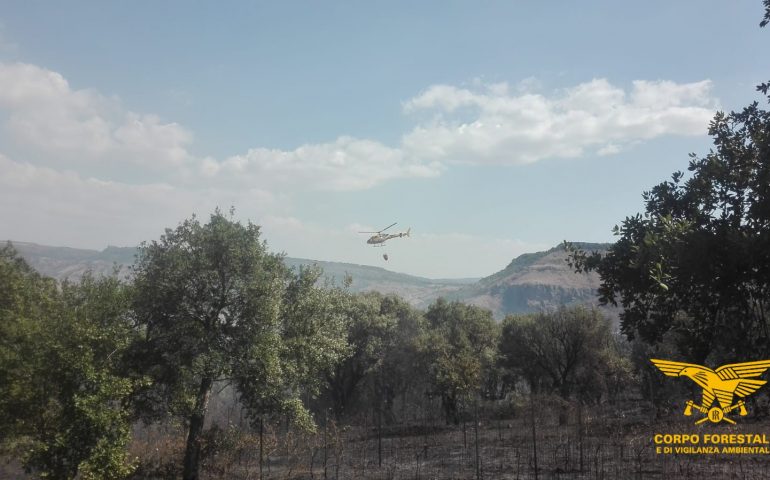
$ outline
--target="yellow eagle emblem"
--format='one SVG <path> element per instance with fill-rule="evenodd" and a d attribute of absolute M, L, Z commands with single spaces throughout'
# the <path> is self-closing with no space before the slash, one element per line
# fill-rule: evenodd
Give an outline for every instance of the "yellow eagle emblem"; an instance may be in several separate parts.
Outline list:
<path fill-rule="evenodd" d="M 744 417 L 747 413 L 743 399 L 733 404 L 735 396 L 743 398 L 757 391 L 767 381 L 754 379 L 762 375 L 770 366 L 770 360 L 765 360 L 725 365 L 713 370 L 700 365 L 657 359 L 651 359 L 652 363 L 666 375 L 674 377 L 687 376 L 703 389 L 701 405 L 697 405 L 692 400 L 688 400 L 684 413 L 688 417 L 694 409 L 707 416 L 694 423 L 699 424 L 708 420 L 717 423 L 723 420 L 733 424 L 736 423 L 725 415 L 739 408 L 739 414 Z M 712 406 L 716 398 L 719 406 Z"/>

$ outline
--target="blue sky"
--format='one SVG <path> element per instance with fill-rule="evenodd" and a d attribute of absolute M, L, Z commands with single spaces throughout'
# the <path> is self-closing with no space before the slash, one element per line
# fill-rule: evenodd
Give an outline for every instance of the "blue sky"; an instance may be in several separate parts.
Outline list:
<path fill-rule="evenodd" d="M 769 77 L 762 58 L 770 32 L 757 26 L 764 12 L 760 0 L 727 2 L 171 2 L 6 2 L 0 9 L 0 238 L 97 249 L 152 239 L 191 214 L 207 215 L 216 206 L 236 206 L 236 216 L 260 224 L 271 247 L 293 256 L 368 264 L 430 277 L 484 276 L 499 270 L 518 254 L 548 248 L 563 240 L 612 241 L 611 226 L 642 209 L 641 192 L 686 166 L 689 152 L 705 153 L 709 147 L 707 124 L 716 109 L 737 109 L 759 98 L 753 86 Z M 413 238 L 395 240 L 386 248 L 388 263 L 355 232 L 383 227 L 397 220 L 396 230 L 412 226 Z"/>

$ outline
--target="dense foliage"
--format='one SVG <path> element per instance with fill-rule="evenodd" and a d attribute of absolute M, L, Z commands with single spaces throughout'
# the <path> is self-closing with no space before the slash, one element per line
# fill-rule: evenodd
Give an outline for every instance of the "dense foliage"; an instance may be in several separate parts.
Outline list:
<path fill-rule="evenodd" d="M 310 387 L 320 372 L 327 370 L 345 353 L 341 293 L 333 289 L 321 289 L 316 285 L 321 272 L 310 268 L 291 273 L 284 265 L 281 256 L 269 253 L 265 243 L 259 240 L 259 228 L 251 223 L 243 226 L 217 210 L 206 225 L 192 217 L 173 230 L 167 230 L 161 239 L 142 245 L 134 269 L 134 310 L 142 337 L 134 352 L 135 363 L 154 380 L 141 399 L 143 410 L 151 414 L 170 412 L 186 419 L 188 426 L 183 478 L 193 479 L 199 476 L 201 439 L 210 396 L 216 382 L 234 383 L 244 406 L 254 418 L 266 412 L 282 411 L 310 429 L 312 422 L 300 399 L 301 386 Z"/>
<path fill-rule="evenodd" d="M 554 393 L 566 400 L 575 397 L 584 401 L 598 401 L 605 395 L 615 392 L 623 382 L 629 382 L 631 365 L 621 354 L 620 348 L 612 334 L 609 321 L 596 310 L 578 306 L 569 308 L 563 307 L 555 311 L 522 316 L 508 316 L 503 323 L 500 345 L 500 364 L 511 372 L 513 378 L 525 379 L 531 391 Z"/>
<path fill-rule="evenodd" d="M 322 282 L 318 268 L 286 269 L 280 256 L 269 252 L 255 225 L 243 225 L 217 210 L 205 225 L 192 217 L 140 249 L 130 285 L 111 277 L 97 279 L 87 275 L 79 282 L 58 284 L 35 273 L 8 247 L 2 250 L 0 269 L 0 385 L 7 394 L 0 398 L 1 444 L 6 453 L 23 456 L 26 468 L 44 478 L 126 478 L 141 460 L 127 456 L 132 422 L 178 424 L 187 431 L 183 458 L 169 475 L 198 478 L 205 455 L 216 455 L 233 437 L 217 423 L 205 430 L 210 399 L 228 388 L 228 401 L 242 410 L 262 439 L 263 422 L 281 419 L 312 432 L 316 419 L 322 419 L 327 433 L 330 409 L 338 421 L 353 422 L 359 414 L 378 426 L 397 423 L 417 409 L 424 412 L 436 400 L 448 424 L 457 423 L 482 402 L 508 401 L 517 383 L 503 378 L 519 378 L 526 366 L 516 364 L 511 352 L 524 355 L 521 345 L 532 345 L 532 338 L 513 333 L 509 319 L 503 334 L 487 309 L 439 299 L 422 313 L 397 296 L 374 293 L 350 294 L 344 288 Z M 593 321 L 575 331 L 591 336 L 575 354 L 580 365 L 596 365 L 597 354 L 589 349 L 604 347 L 606 322 L 595 312 L 575 318 Z M 564 316 L 562 311 L 537 317 L 537 325 L 552 325 Z M 568 398 L 573 391 L 562 387 L 559 392 Z"/>
<path fill-rule="evenodd" d="M 433 387 L 432 393 L 440 397 L 447 423 L 459 423 L 461 412 L 474 397 L 483 393 L 484 379 L 496 362 L 496 347 L 499 334 L 499 328 L 489 311 L 478 307 L 439 299 L 426 311 L 427 331 L 423 339 L 423 349 L 426 364 Z"/>
<path fill-rule="evenodd" d="M 602 303 L 622 304 L 624 311 L 621 315 L 623 332 L 630 338 L 639 336 L 649 343 L 658 343 L 667 335 L 674 335 L 681 353 L 692 362 L 701 362 L 711 355 L 718 361 L 725 357 L 734 360 L 759 358 L 770 354 L 770 333 L 768 327 L 770 300 L 770 112 L 761 109 L 756 102 L 739 112 L 717 113 L 708 130 L 714 141 L 714 149 L 704 157 L 691 156 L 688 176 L 676 171 L 670 181 L 663 182 L 644 193 L 646 213 L 626 218 L 616 232 L 620 238 L 605 256 L 575 252 L 573 258 L 578 269 L 597 270 L 603 279 L 600 294 Z"/>
<path fill-rule="evenodd" d="M 131 378 L 121 373 L 120 357 L 135 337 L 129 318 L 129 289 L 114 277 L 95 279 L 87 275 L 78 283 L 65 283 L 59 286 L 33 272 L 8 246 L 0 250 L 0 392 L 0 442 L 16 456 L 21 457 L 27 469 L 38 472 L 41 477 L 67 479 L 73 478 L 96 479 L 124 478 L 132 469 L 132 462 L 127 457 L 125 448 L 130 438 L 128 399 L 142 378 Z"/>
<path fill-rule="evenodd" d="M 385 296 L 372 292 L 353 296 L 348 309 L 347 342 L 351 350 L 349 356 L 337 364 L 327 376 L 327 394 L 335 416 L 339 419 L 361 404 L 372 405 L 378 414 L 384 413 L 387 422 L 392 421 L 395 396 L 406 394 L 418 378 L 412 370 L 419 356 L 417 341 L 424 331 L 421 314 L 397 296 Z"/>

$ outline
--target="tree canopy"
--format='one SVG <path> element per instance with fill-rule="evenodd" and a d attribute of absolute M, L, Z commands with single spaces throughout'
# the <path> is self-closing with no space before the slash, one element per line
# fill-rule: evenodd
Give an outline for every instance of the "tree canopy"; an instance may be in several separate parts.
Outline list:
<path fill-rule="evenodd" d="M 739 112 L 717 113 L 708 128 L 715 147 L 702 158 L 692 153 L 687 174 L 675 172 L 669 181 L 662 182 L 643 194 L 646 212 L 627 218 L 614 231 L 620 237 L 605 255 L 575 251 L 572 255 L 573 265 L 579 270 L 597 270 L 601 277 L 600 300 L 604 303 L 621 304 L 625 310 L 621 314 L 623 332 L 630 338 L 638 336 L 650 343 L 660 342 L 666 334 L 674 335 L 681 351 L 690 361 L 701 362 L 710 354 L 737 360 L 770 355 L 768 320 L 770 296 L 770 114 L 755 102 Z"/>
<path fill-rule="evenodd" d="M 394 397 L 407 391 L 419 376 L 414 374 L 414 367 L 419 358 L 417 341 L 424 329 L 421 314 L 402 299 L 393 295 L 384 296 L 376 292 L 367 292 L 352 296 L 348 306 L 347 341 L 350 348 L 350 355 L 336 365 L 327 378 L 327 393 L 330 398 L 332 407 L 337 418 L 350 413 L 355 404 L 363 404 L 385 413 L 387 422 L 391 420 Z"/>
<path fill-rule="evenodd" d="M 121 355 L 135 337 L 129 315 L 129 289 L 114 276 L 96 279 L 87 274 L 77 283 L 66 282 L 61 285 L 32 271 L 10 246 L 0 249 L 0 392 L 0 443 L 21 459 L 28 470 L 53 478 L 115 479 L 124 477 L 133 470 L 132 461 L 127 457 L 126 447 L 130 437 L 128 401 L 132 392 L 143 379 L 124 376 L 120 362 Z"/>
<path fill-rule="evenodd" d="M 245 407 L 255 418 L 267 412 L 281 411 L 290 414 L 300 423 L 310 427 L 312 423 L 300 400 L 301 386 L 306 383 L 312 384 L 319 372 L 330 367 L 346 350 L 343 334 L 344 320 L 340 303 L 345 297 L 337 290 L 317 286 L 320 273 L 317 269 L 287 270 L 280 255 L 268 252 L 266 243 L 260 240 L 259 227 L 251 223 L 244 225 L 217 210 L 204 225 L 194 217 L 183 222 L 174 230 L 168 230 L 159 240 L 143 244 L 134 267 L 136 293 L 133 307 L 144 338 L 134 353 L 154 382 L 144 395 L 144 408 L 151 414 L 157 406 L 186 418 L 189 426 L 183 473 L 185 479 L 197 478 L 200 458 L 200 440 L 211 390 L 215 382 L 229 382 L 235 386 Z"/>
<path fill-rule="evenodd" d="M 433 393 L 440 396 L 447 423 L 459 423 L 462 407 L 476 395 L 482 394 L 485 377 L 496 362 L 496 349 L 499 333 L 499 327 L 494 320 L 490 311 L 476 306 L 466 305 L 459 302 L 449 302 L 441 298 L 430 306 L 425 314 L 427 330 L 422 340 L 422 349 L 433 387 Z"/>
<path fill-rule="evenodd" d="M 514 377 L 525 379 L 533 392 L 552 392 L 567 400 L 574 396 L 581 400 L 598 399 L 611 388 L 606 380 L 624 376 L 631 367 L 623 363 L 615 345 L 609 322 L 598 310 L 576 306 L 572 307 L 561 307 L 554 311 L 528 315 L 507 317 L 503 324 L 499 347 L 501 365 L 512 373 Z"/>

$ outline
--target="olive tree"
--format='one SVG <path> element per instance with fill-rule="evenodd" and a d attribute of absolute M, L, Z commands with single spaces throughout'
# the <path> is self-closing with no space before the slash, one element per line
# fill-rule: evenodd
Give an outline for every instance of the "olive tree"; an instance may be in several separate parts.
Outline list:
<path fill-rule="evenodd" d="M 350 347 L 350 355 L 337 364 L 327 377 L 326 391 L 337 419 L 351 412 L 352 406 L 364 404 L 385 415 L 386 421 L 393 421 L 393 404 L 396 397 L 404 394 L 420 379 L 415 369 L 418 360 L 417 341 L 422 332 L 422 319 L 420 312 L 411 307 L 406 301 L 394 295 L 385 296 L 376 292 L 367 292 L 352 296 L 348 306 L 347 341 Z"/>
<path fill-rule="evenodd" d="M 120 359 L 134 337 L 129 310 L 130 289 L 113 276 L 96 278 L 87 273 L 79 282 L 57 283 L 34 272 L 9 246 L 0 250 L 0 400 L 0 446 L 21 459 L 26 469 L 46 478 L 120 479 L 132 472 L 133 462 L 127 457 L 126 448 L 130 437 L 128 401 L 132 392 L 142 381 L 141 377 L 131 378 L 123 373 Z"/>
<path fill-rule="evenodd" d="M 574 251 L 572 262 L 579 270 L 595 270 L 601 275 L 600 302 L 622 306 L 621 323 L 623 332 L 630 338 L 638 336 L 648 343 L 658 343 L 666 336 L 675 335 L 680 353 L 691 362 L 702 362 L 712 354 L 712 361 L 750 359 L 770 354 L 770 187 L 770 113 L 755 103 L 738 112 L 717 113 L 708 128 L 715 144 L 713 150 L 704 156 L 691 155 L 687 175 L 679 171 L 644 193 L 645 212 L 626 218 L 615 231 L 618 239 L 605 254 Z"/>
<path fill-rule="evenodd" d="M 235 386 L 245 407 L 254 416 L 277 411 L 288 413 L 306 427 L 313 424 L 300 399 L 304 384 L 310 384 L 347 350 L 344 340 L 343 291 L 319 286 L 319 270 L 310 268 L 294 272 L 286 269 L 281 255 L 270 253 L 265 242 L 260 240 L 260 228 L 252 223 L 243 224 L 217 210 L 205 225 L 193 216 L 173 230 L 167 229 L 160 239 L 142 245 L 133 269 L 136 289 L 134 308 L 143 338 L 134 352 L 135 359 L 154 382 L 136 402 L 149 415 L 157 409 L 170 411 L 186 419 L 188 431 L 183 466 L 183 479 L 198 479 L 202 433 L 210 395 L 215 382 L 230 382 Z"/>
<path fill-rule="evenodd" d="M 690 362 L 702 363 L 708 358 L 715 363 L 760 358 L 770 353 L 770 113 L 754 102 L 740 111 L 716 113 L 707 130 L 715 145 L 706 155 L 691 154 L 687 174 L 678 171 L 643 194 L 646 212 L 627 217 L 615 230 L 618 239 L 605 254 L 584 252 L 574 248 L 570 259 L 577 270 L 596 270 L 601 277 L 599 296 L 602 303 L 622 306 L 621 323 L 623 333 L 630 339 L 638 337 L 651 345 L 673 337 L 680 354 Z M 760 26 L 766 26 L 770 20 L 770 2 L 764 0 L 765 14 Z M 756 89 L 767 96 L 770 83 L 762 83 Z"/>
<path fill-rule="evenodd" d="M 612 334 L 609 321 L 597 310 L 579 306 L 561 307 L 556 310 L 521 316 L 509 316 L 504 321 L 499 345 L 500 364 L 516 377 L 524 379 L 529 385 L 531 391 L 541 393 L 555 393 L 565 400 L 575 397 L 582 400 L 599 398 L 611 388 L 608 382 L 617 377 L 630 375 L 630 362 L 620 354 Z"/>
<path fill-rule="evenodd" d="M 426 321 L 426 331 L 422 338 L 422 349 L 434 392 L 441 397 L 442 405 L 447 423 L 459 424 L 462 407 L 474 396 L 482 394 L 486 375 L 495 367 L 499 327 L 495 322 L 490 311 L 479 307 L 456 302 L 449 302 L 440 298 L 430 306 L 425 315 Z"/>

